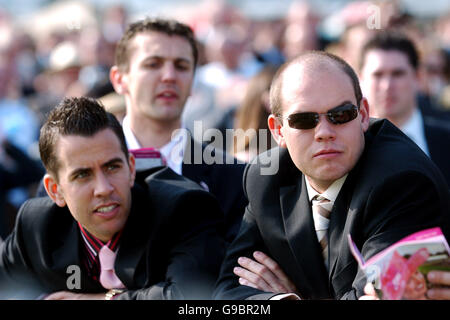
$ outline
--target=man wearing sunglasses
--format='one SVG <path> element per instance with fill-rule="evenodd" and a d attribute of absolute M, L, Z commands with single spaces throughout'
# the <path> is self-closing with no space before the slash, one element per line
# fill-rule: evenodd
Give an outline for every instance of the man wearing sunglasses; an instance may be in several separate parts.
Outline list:
<path fill-rule="evenodd" d="M 261 175 L 261 164 L 268 155 L 264 154 L 246 168 L 244 176 L 244 190 L 249 201 L 238 237 L 228 249 L 215 290 L 215 299 L 356 299 L 363 295 L 366 279 L 350 251 L 347 238 L 350 234 L 366 260 L 403 237 L 416 231 L 438 225 L 448 232 L 449 195 L 442 174 L 421 150 L 389 121 L 369 119 L 369 103 L 362 95 L 357 76 L 348 64 L 336 56 L 322 52 L 306 52 L 282 66 L 273 80 L 270 95 L 272 113 L 268 118 L 269 127 L 280 148 L 279 171 L 272 175 Z"/>

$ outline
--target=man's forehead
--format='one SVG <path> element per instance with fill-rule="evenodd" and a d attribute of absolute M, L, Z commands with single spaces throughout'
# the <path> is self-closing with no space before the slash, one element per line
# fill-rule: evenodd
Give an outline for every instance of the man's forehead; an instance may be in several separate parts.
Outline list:
<path fill-rule="evenodd" d="M 345 72 L 334 63 L 327 61 L 324 59 L 317 60 L 309 59 L 305 59 L 291 65 L 283 72 L 282 87 L 284 95 L 292 91 L 299 91 L 312 86 L 316 86 L 320 85 L 322 81 L 332 78 L 336 79 L 345 78 L 351 84 L 351 79 Z M 337 81 L 335 85 L 340 85 L 342 81 Z"/>
<path fill-rule="evenodd" d="M 145 52 L 149 56 L 167 57 L 173 59 L 180 58 L 193 61 L 193 54 L 191 46 L 187 39 L 179 35 L 169 35 L 163 32 L 151 31 L 146 31 L 136 35 L 132 41 L 131 50 L 132 55 L 138 48 L 140 53 Z"/>
<path fill-rule="evenodd" d="M 365 54 L 364 63 L 363 69 L 376 69 L 386 67 L 409 68 L 413 68 L 409 61 L 408 56 L 403 52 L 399 50 L 392 49 L 386 50 L 377 48 L 370 50 Z"/>
<path fill-rule="evenodd" d="M 109 153 L 123 153 L 119 139 L 113 131 L 110 128 L 101 130 L 93 135 L 80 135 L 72 134 L 59 136 L 56 142 L 55 147 L 56 152 L 61 156 L 67 156 L 69 161 L 75 156 L 80 156 L 84 155 L 87 157 L 95 157 L 97 152 L 101 152 L 102 154 Z"/>
<path fill-rule="evenodd" d="M 324 56 L 307 55 L 303 57 L 294 62 L 283 71 L 283 75 L 286 79 L 293 78 L 301 79 L 305 78 L 308 79 L 312 78 L 316 75 L 322 74 L 328 72 L 333 72 L 344 73 L 343 68 L 338 67 L 337 63 L 328 58 Z"/>
<path fill-rule="evenodd" d="M 321 59 L 318 63 L 309 61 L 304 61 L 286 69 L 283 75 L 283 81 L 281 94 L 285 111 L 293 104 L 301 106 L 304 103 L 311 107 L 311 103 L 315 106 L 325 105 L 333 107 L 344 101 L 353 101 L 355 96 L 354 91 L 350 77 L 341 69 L 337 65 L 328 62 L 322 63 Z"/>

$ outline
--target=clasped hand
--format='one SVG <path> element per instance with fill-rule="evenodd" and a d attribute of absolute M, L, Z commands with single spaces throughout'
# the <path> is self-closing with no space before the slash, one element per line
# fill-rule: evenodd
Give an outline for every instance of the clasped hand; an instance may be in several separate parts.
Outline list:
<path fill-rule="evenodd" d="M 237 260 L 240 267 L 235 267 L 233 271 L 239 278 L 239 284 L 255 288 L 263 291 L 277 293 L 297 293 L 297 288 L 276 262 L 265 254 L 259 251 L 255 251 L 253 255 L 255 260 L 245 257 L 241 257 Z"/>

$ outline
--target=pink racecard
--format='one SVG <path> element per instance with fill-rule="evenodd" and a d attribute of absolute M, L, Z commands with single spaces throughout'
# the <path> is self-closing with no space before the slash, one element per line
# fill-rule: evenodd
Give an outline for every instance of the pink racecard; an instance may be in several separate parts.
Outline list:
<path fill-rule="evenodd" d="M 373 283 L 376 289 L 379 289 L 380 298 L 388 300 L 411 299 L 426 299 L 426 293 L 428 285 L 426 278 L 426 274 L 432 270 L 450 270 L 450 251 L 449 246 L 440 228 L 431 228 L 414 233 L 402 239 L 365 261 L 357 246 L 353 241 L 350 235 L 348 235 L 350 249 L 360 267 L 365 273 L 369 282 Z"/>

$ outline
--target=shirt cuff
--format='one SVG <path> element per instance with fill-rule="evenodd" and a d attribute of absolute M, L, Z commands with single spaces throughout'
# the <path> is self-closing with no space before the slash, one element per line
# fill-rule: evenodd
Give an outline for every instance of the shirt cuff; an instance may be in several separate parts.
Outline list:
<path fill-rule="evenodd" d="M 288 293 L 284 294 L 278 294 L 270 298 L 269 300 L 301 300 L 301 299 L 297 294 L 291 293 Z"/>

